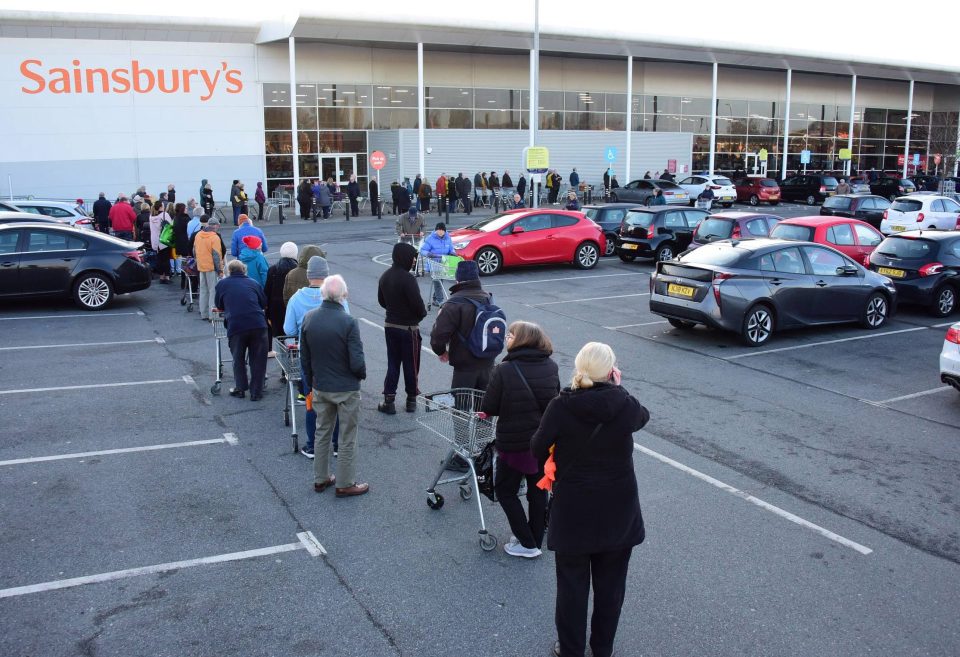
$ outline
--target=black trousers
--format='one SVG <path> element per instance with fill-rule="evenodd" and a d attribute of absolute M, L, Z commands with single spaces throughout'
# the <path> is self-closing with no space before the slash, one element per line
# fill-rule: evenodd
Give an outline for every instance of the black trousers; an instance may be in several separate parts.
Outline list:
<path fill-rule="evenodd" d="M 533 474 L 525 474 L 511 468 L 499 461 L 495 471 L 495 490 L 496 496 L 508 520 L 513 533 L 524 548 L 541 548 L 545 529 L 545 517 L 548 492 L 539 488 L 535 485 L 544 475 L 543 471 Z M 527 498 L 529 510 L 529 521 L 518 495 L 519 487 L 525 477 L 527 484 Z"/>
<path fill-rule="evenodd" d="M 251 396 L 261 396 L 263 392 L 268 349 L 267 328 L 244 331 L 233 335 L 227 339 L 232 356 L 235 388 L 239 390 L 250 390 Z M 249 354 L 250 377 L 247 376 L 247 360 Z"/>
<path fill-rule="evenodd" d="M 451 384 L 451 388 L 470 388 L 485 391 L 489 383 L 493 365 L 493 360 L 487 368 L 470 369 L 454 368 L 454 370 Z"/>
<path fill-rule="evenodd" d="M 354 217 L 358 217 L 359 213 L 359 208 L 358 199 L 355 197 L 350 197 L 350 216 Z"/>
<path fill-rule="evenodd" d="M 419 392 L 418 385 L 418 378 L 422 340 L 418 329 L 405 329 L 387 326 L 385 330 L 385 338 L 387 350 L 387 371 L 384 381 L 384 395 L 395 395 L 397 390 L 401 368 L 403 372 L 405 391 L 408 397 L 416 397 Z"/>
<path fill-rule="evenodd" d="M 258 215 L 257 220 L 259 221 L 263 221 L 264 217 L 264 203 L 259 203 L 258 201 Z"/>
<path fill-rule="evenodd" d="M 586 644 L 586 626 L 589 594 L 592 581 L 594 595 L 593 612 L 591 620 L 590 644 L 594 657 L 608 657 L 612 655 L 615 637 L 625 593 L 627 571 L 632 551 L 631 547 L 622 550 L 584 555 L 570 555 L 557 552 L 555 558 L 557 581 L 557 591 L 555 620 L 562 657 L 583 657 Z"/>
<path fill-rule="evenodd" d="M 469 194 L 466 194 L 460 197 L 463 204 L 465 213 L 469 215 L 472 211 L 472 204 L 471 199 Z"/>

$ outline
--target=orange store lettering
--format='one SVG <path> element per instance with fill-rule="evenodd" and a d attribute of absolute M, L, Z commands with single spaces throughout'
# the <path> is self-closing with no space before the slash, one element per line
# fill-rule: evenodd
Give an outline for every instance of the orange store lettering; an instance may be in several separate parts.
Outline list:
<path fill-rule="evenodd" d="M 209 101 L 220 87 L 230 94 L 238 94 L 244 89 L 240 70 L 229 68 L 227 61 L 222 61 L 220 67 L 211 71 L 204 69 L 155 68 L 145 67 L 137 60 L 132 60 L 129 67 L 108 69 L 83 67 L 78 59 L 71 60 L 71 68 L 55 67 L 45 69 L 43 60 L 27 59 L 20 63 L 20 72 L 29 82 L 20 89 L 27 94 L 40 94 L 46 92 L 55 94 L 134 93 L 147 94 L 156 91 L 166 94 L 200 94 L 200 101 Z"/>

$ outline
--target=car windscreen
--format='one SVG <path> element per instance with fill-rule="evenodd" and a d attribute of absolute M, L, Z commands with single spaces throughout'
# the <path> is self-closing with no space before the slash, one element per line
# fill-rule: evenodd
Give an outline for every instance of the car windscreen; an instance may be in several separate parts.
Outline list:
<path fill-rule="evenodd" d="M 765 178 L 760 180 L 760 186 L 765 187 L 778 187 L 777 182 L 771 179 Z"/>
<path fill-rule="evenodd" d="M 655 214 L 647 212 L 628 212 L 624 220 L 626 225 L 630 227 L 642 227 L 647 228 L 654 222 Z"/>
<path fill-rule="evenodd" d="M 494 232 L 504 227 L 518 217 L 516 213 L 509 214 L 499 214 L 475 223 L 464 229 L 486 232 Z"/>
<path fill-rule="evenodd" d="M 905 259 L 925 259 L 935 257 L 939 248 L 938 242 L 931 240 L 900 237 L 888 237 L 875 249 L 878 254 L 894 258 Z"/>
<path fill-rule="evenodd" d="M 916 212 L 922 210 L 922 203 L 920 200 L 908 199 L 897 199 L 892 205 L 890 209 L 896 210 L 902 212 Z"/>
<path fill-rule="evenodd" d="M 846 210 L 850 208 L 851 202 L 850 198 L 840 196 L 842 197 L 831 197 L 825 200 L 822 207 L 841 210 Z"/>
<path fill-rule="evenodd" d="M 774 227 L 771 233 L 771 238 L 782 239 L 806 241 L 812 241 L 816 230 L 812 227 L 788 224 L 781 222 Z"/>
<path fill-rule="evenodd" d="M 840 183 L 838 181 L 835 177 L 827 176 L 822 176 L 822 184 L 826 186 L 836 186 Z"/>
<path fill-rule="evenodd" d="M 597 218 L 599 214 L 599 209 L 595 208 L 583 208 L 582 211 L 585 215 L 588 218 L 597 223 Z"/>
<path fill-rule="evenodd" d="M 732 233 L 734 221 L 730 219 L 724 219 L 712 217 L 708 217 L 700 223 L 697 229 L 697 237 L 698 241 L 705 242 L 728 238 Z"/>
<path fill-rule="evenodd" d="M 659 180 L 655 183 L 663 190 L 673 190 L 680 189 L 680 187 L 672 182 Z"/>
<path fill-rule="evenodd" d="M 716 177 L 712 179 L 713 184 L 724 186 L 729 186 L 733 184 L 732 181 L 727 178 L 720 177 Z"/>
<path fill-rule="evenodd" d="M 680 262 L 691 264 L 711 265 L 720 266 L 728 266 L 736 264 L 744 257 L 748 257 L 750 252 L 742 249 L 738 249 L 728 244 L 721 245 L 709 245 L 701 247 L 684 255 L 679 258 Z"/>
<path fill-rule="evenodd" d="M 905 187 L 914 188 L 916 188 L 914 184 L 911 180 L 907 179 L 899 179 L 899 184 Z"/>

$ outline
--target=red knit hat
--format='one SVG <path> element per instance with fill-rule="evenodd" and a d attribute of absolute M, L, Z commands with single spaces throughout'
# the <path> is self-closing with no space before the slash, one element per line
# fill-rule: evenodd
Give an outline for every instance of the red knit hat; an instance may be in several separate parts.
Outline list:
<path fill-rule="evenodd" d="M 242 242 L 249 248 L 253 250 L 257 250 L 261 248 L 262 242 L 260 238 L 254 235 L 247 235 L 242 238 Z"/>

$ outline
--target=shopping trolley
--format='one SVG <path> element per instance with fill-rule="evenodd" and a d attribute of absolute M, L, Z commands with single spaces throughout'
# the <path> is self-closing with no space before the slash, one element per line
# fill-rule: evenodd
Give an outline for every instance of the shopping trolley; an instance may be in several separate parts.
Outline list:
<path fill-rule="evenodd" d="M 416 249 L 417 255 L 412 273 L 415 277 L 420 277 L 424 275 L 423 257 L 419 251 L 423 243 L 423 233 L 409 234 L 398 232 L 398 243 L 409 243 Z"/>
<path fill-rule="evenodd" d="M 295 401 L 297 396 L 302 375 L 299 345 L 295 336 L 278 336 L 273 339 L 273 349 L 275 353 L 275 358 L 283 373 L 287 388 L 285 397 L 284 414 L 284 426 L 290 426 L 294 453 L 299 452 Z"/>
<path fill-rule="evenodd" d="M 224 358 L 221 341 L 227 338 L 227 331 L 224 319 L 224 311 L 217 309 L 213 309 L 211 313 L 211 322 L 214 332 L 216 361 L 216 379 L 210 390 L 212 394 L 219 395 L 222 388 L 222 384 L 223 364 L 232 362 L 231 358 Z"/>
<path fill-rule="evenodd" d="M 455 255 L 433 256 L 428 255 L 424 256 L 429 262 L 425 263 L 426 267 L 429 271 L 431 279 L 431 287 L 426 305 L 427 311 L 430 311 L 433 304 L 433 282 L 438 282 L 443 295 L 444 302 L 449 298 L 449 294 L 446 288 L 443 284 L 444 281 L 454 281 L 456 276 L 456 270 L 458 265 L 464 258 Z"/>
<path fill-rule="evenodd" d="M 192 312 L 195 304 L 199 302 L 199 271 L 197 267 L 195 258 L 191 257 L 187 257 L 182 260 L 181 273 L 184 283 L 184 291 L 180 301 L 182 306 L 187 306 L 187 312 Z"/>
<path fill-rule="evenodd" d="M 417 396 L 420 413 L 416 419 L 419 424 L 450 443 L 450 447 L 432 484 L 427 490 L 427 505 L 434 510 L 439 510 L 444 504 L 444 497 L 435 490 L 439 485 L 458 484 L 460 497 L 465 501 L 475 496 L 480 517 L 479 544 L 484 551 L 494 550 L 498 542 L 496 536 L 487 532 L 483 513 L 482 496 L 477 492 L 479 487 L 475 460 L 485 445 L 495 438 L 496 418 L 481 418 L 477 416 L 484 393 L 481 389 L 456 388 Z M 468 463 L 469 472 L 451 477 L 443 478 L 444 473 L 458 455 Z"/>
<path fill-rule="evenodd" d="M 713 201 L 712 199 L 703 199 L 697 198 L 696 203 L 696 208 L 699 209 L 709 211 L 712 209 L 712 205 Z"/>

